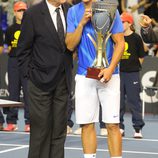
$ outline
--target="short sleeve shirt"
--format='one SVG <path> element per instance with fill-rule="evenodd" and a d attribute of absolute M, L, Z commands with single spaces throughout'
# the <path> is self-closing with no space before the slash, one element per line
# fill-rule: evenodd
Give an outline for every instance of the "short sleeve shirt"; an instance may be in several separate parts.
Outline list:
<path fill-rule="evenodd" d="M 18 43 L 18 40 L 20 36 L 21 30 L 21 25 L 16 23 L 15 23 L 9 27 L 8 28 L 6 31 L 5 36 L 5 44 L 8 44 L 6 45 L 11 46 L 11 51 L 8 55 L 11 57 L 16 57 L 16 51 Z"/>
<path fill-rule="evenodd" d="M 94 46 L 92 42 L 88 36 L 89 33 L 91 37 L 95 38 L 95 32 L 91 22 L 90 21 L 84 26 L 81 39 L 79 44 L 77 48 L 78 50 L 78 67 L 77 74 L 84 75 L 88 74 L 87 73 L 87 69 L 88 67 L 92 67 L 95 59 L 96 57 L 96 51 Z M 73 33 L 77 27 L 83 16 L 84 12 L 84 6 L 83 2 L 80 3 L 76 5 L 75 5 L 69 9 L 67 17 L 67 32 L 69 33 Z M 123 32 L 123 27 L 122 22 L 120 18 L 119 12 L 117 11 L 111 31 L 112 34 L 115 34 Z M 111 38 L 110 37 L 106 46 L 106 52 L 108 63 L 110 63 L 113 55 L 114 48 L 114 44 Z M 114 73 L 119 73 L 118 68 L 117 66 Z"/>
<path fill-rule="evenodd" d="M 144 58 L 146 54 L 144 48 L 143 42 L 141 38 L 138 34 L 134 33 L 130 34 L 132 35 L 126 36 L 125 37 L 125 49 L 120 62 L 120 71 L 123 72 L 136 72 L 140 71 L 141 67 L 141 65 L 139 61 L 139 58 Z"/>

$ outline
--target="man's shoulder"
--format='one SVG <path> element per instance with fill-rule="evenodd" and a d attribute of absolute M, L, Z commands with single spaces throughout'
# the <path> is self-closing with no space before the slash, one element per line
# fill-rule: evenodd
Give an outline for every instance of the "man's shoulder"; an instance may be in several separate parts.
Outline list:
<path fill-rule="evenodd" d="M 42 6 L 44 6 L 45 5 L 43 0 L 42 2 L 41 0 L 41 2 L 28 8 L 26 12 L 29 14 L 36 13 L 37 15 L 40 10 L 41 12 Z"/>

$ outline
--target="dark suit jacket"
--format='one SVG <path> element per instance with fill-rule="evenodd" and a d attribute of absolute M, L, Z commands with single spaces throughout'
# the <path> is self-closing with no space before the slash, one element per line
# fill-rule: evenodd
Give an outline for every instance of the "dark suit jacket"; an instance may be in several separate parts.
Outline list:
<path fill-rule="evenodd" d="M 63 50 L 56 30 L 50 15 L 46 2 L 45 0 L 40 3 L 28 9 L 25 13 L 23 18 L 20 38 L 19 38 L 17 54 L 19 66 L 22 74 L 27 77 L 39 88 L 45 91 L 53 90 L 55 88 L 58 81 L 64 71 L 63 70 L 63 66 L 66 73 L 66 77 L 69 90 L 70 90 L 71 80 L 72 57 L 72 53 L 66 49 L 67 50 Z M 65 14 L 65 19 L 67 12 L 68 8 L 68 4 L 64 4 L 62 7 Z"/>

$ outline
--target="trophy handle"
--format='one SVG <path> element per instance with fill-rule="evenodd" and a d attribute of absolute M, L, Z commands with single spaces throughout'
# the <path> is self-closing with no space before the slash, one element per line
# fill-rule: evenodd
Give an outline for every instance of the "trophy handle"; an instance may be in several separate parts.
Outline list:
<path fill-rule="evenodd" d="M 93 44 L 95 48 L 96 52 L 97 50 L 97 46 L 96 42 L 92 36 L 88 33 L 87 35 Z M 95 59 L 92 65 L 96 65 L 97 61 L 96 59 Z"/>
<path fill-rule="evenodd" d="M 96 50 L 97 50 L 97 45 L 93 37 L 88 33 L 87 35 L 93 44 Z"/>
<path fill-rule="evenodd" d="M 103 51 L 103 47 L 102 49 L 103 43 L 103 38 L 104 38 L 102 33 L 101 32 L 97 32 L 97 40 L 98 38 L 97 43 L 97 60 L 96 67 L 103 67 L 102 63 Z"/>
<path fill-rule="evenodd" d="M 106 42 L 103 42 L 103 50 L 104 48 L 103 53 L 103 57 L 104 55 L 103 62 L 104 66 L 107 67 L 109 64 L 106 53 L 106 47 L 108 40 L 112 34 L 113 33 L 107 32 L 107 37 L 106 35 L 104 41 Z M 104 61 L 104 59 L 105 59 L 105 60 Z"/>

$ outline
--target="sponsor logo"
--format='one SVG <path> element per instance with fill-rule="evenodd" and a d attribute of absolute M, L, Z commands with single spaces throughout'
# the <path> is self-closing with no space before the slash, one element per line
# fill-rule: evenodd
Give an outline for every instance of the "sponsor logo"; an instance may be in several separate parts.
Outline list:
<path fill-rule="evenodd" d="M 136 81 L 134 82 L 132 83 L 134 84 L 138 84 L 138 82 Z"/>

